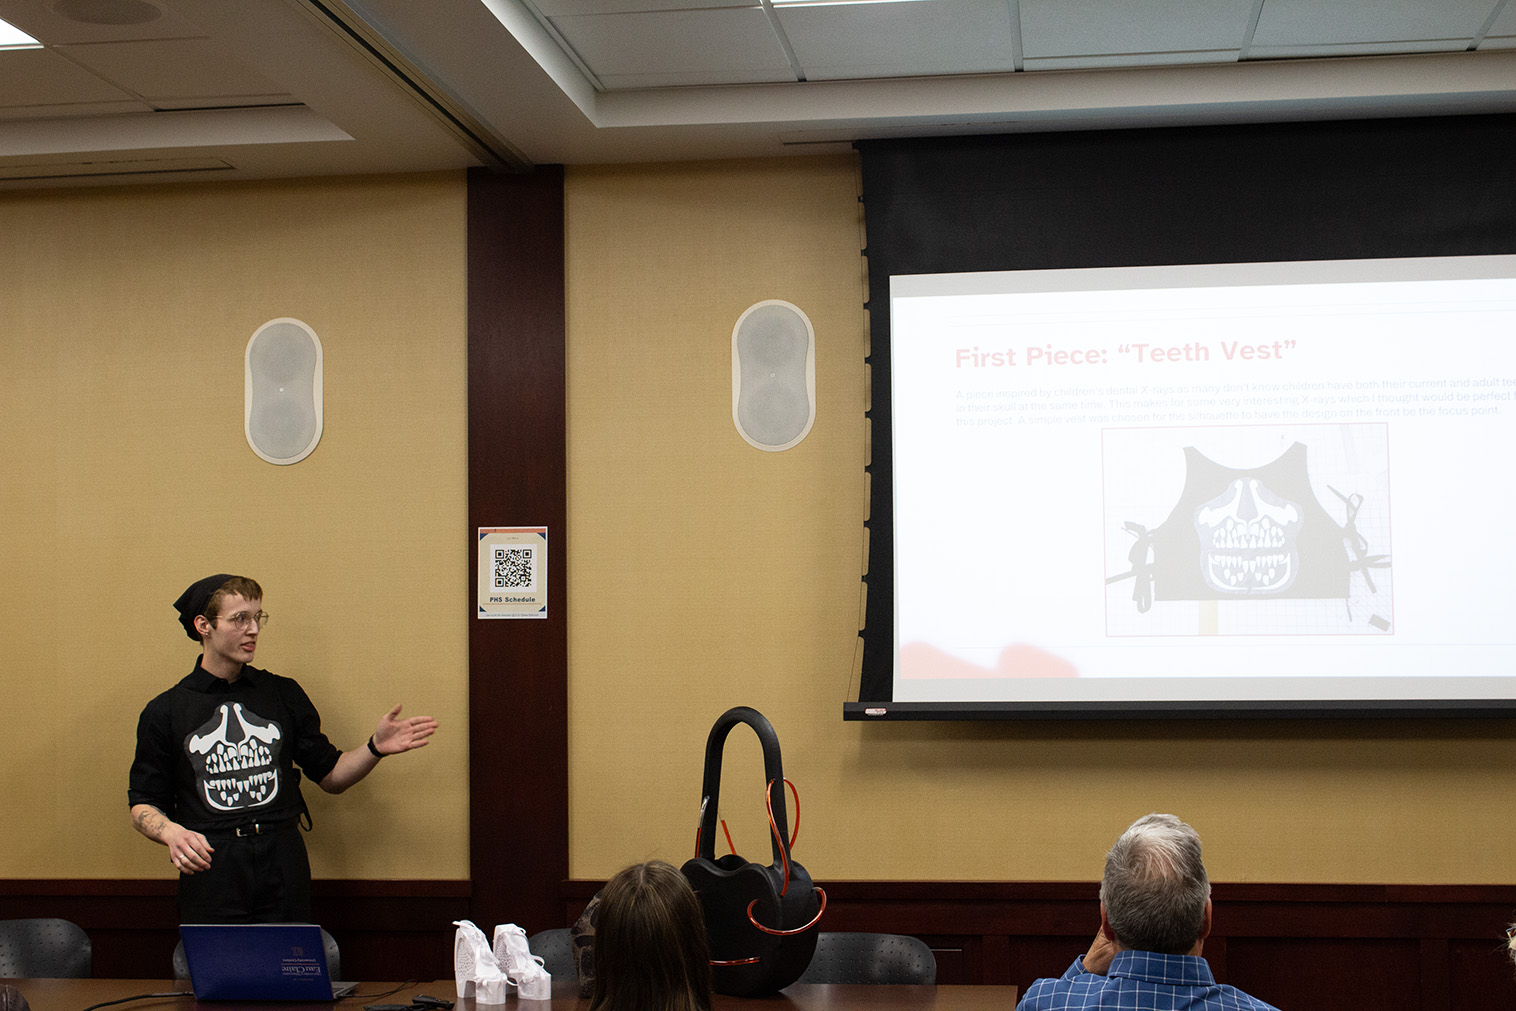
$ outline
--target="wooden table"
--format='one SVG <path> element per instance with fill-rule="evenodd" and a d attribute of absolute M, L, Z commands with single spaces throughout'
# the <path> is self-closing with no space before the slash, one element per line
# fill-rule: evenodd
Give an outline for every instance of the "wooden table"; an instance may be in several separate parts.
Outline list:
<path fill-rule="evenodd" d="M 408 1003 L 412 994 L 423 993 L 450 1000 L 456 997 L 453 979 L 399 983 L 362 983 L 353 995 L 333 1003 L 278 1002 L 260 1005 L 244 1002 L 196 1002 L 186 981 L 111 979 L 18 979 L 4 981 L 16 986 L 34 1011 L 79 1011 L 102 1002 L 148 994 L 171 994 L 140 999 L 116 1006 L 123 1011 L 222 1011 L 255 1007 L 276 1008 L 280 1011 L 361 1011 L 363 1003 Z M 796 985 L 770 998 L 741 998 L 717 995 L 713 1011 L 1013 1011 L 1017 999 L 1015 986 Z M 457 1011 L 490 1011 L 493 1007 L 513 1011 L 586 1011 L 589 1002 L 578 997 L 578 985 L 570 981 L 555 982 L 551 1001 L 523 1001 L 512 995 L 504 1005 L 477 1005 L 471 998 L 458 1002 Z"/>

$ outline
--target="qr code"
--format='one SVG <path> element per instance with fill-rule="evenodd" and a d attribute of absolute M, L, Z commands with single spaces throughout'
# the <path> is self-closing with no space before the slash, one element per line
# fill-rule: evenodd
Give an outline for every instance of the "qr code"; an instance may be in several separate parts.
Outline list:
<path fill-rule="evenodd" d="M 492 545 L 492 556 L 491 591 L 512 590 L 535 591 L 535 546 Z"/>

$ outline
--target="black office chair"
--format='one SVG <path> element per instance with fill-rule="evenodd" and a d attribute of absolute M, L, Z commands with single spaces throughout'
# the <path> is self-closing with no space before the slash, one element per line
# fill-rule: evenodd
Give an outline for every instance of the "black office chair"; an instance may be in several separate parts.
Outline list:
<path fill-rule="evenodd" d="M 0 977 L 21 978 L 92 978 L 92 944 L 86 932 L 79 926 L 67 920 L 54 918 L 0 920 Z"/>
<path fill-rule="evenodd" d="M 334 981 L 340 981 L 340 953 L 336 940 L 322 927 L 321 932 L 329 973 L 329 978 Z M 191 978 L 182 939 L 177 945 L 173 954 L 172 966 L 175 979 L 184 980 Z"/>
<path fill-rule="evenodd" d="M 578 978 L 574 961 L 571 932 L 569 928 L 553 928 L 537 932 L 528 938 L 528 946 L 531 953 L 542 958 L 544 962 L 544 967 L 555 980 L 570 980 Z"/>
<path fill-rule="evenodd" d="M 819 932 L 814 957 L 798 982 L 804 984 L 934 984 L 936 979 L 936 962 L 931 950 L 921 939 L 906 935 L 846 932 Z"/>

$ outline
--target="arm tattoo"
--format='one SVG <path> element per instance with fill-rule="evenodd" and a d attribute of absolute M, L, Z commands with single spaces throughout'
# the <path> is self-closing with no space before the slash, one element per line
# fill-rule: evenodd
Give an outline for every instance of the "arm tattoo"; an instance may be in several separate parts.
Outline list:
<path fill-rule="evenodd" d="M 161 832 L 168 822 L 167 817 L 155 807 L 147 806 L 145 810 L 138 813 L 133 820 L 139 832 L 151 839 L 161 842 Z"/>

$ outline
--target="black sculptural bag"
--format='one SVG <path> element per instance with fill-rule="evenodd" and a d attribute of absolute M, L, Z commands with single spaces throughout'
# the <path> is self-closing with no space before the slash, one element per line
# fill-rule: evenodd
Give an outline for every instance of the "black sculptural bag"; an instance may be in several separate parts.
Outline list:
<path fill-rule="evenodd" d="M 750 707 L 732 707 L 713 725 L 707 744 L 696 856 L 681 867 L 701 901 L 710 947 L 714 989 L 719 993 L 743 997 L 773 994 L 802 976 L 814 955 L 818 923 L 827 901 L 823 890 L 814 886 L 807 871 L 789 855 L 792 843 L 785 806 L 785 784 L 777 736 L 767 718 Z M 750 726 L 759 737 L 764 759 L 765 792 L 772 837 L 772 864 L 752 863 L 734 853 L 715 859 L 714 852 L 723 747 L 730 730 L 740 723 Z"/>

